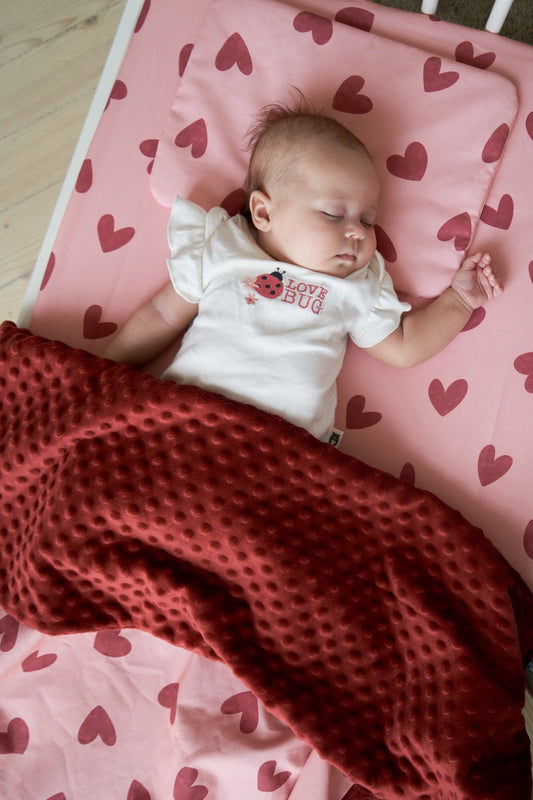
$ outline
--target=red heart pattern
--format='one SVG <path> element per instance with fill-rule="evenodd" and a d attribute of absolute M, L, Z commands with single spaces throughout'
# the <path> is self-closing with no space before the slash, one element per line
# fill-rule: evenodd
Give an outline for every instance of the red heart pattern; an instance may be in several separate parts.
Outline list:
<path fill-rule="evenodd" d="M 514 362 L 514 367 L 517 372 L 526 375 L 525 388 L 528 393 L 533 393 L 533 352 L 527 352 L 517 357 Z"/>
<path fill-rule="evenodd" d="M 94 304 L 89 307 L 84 314 L 83 327 L 83 335 L 85 339 L 94 340 L 107 337 L 111 335 L 116 331 L 118 326 L 112 322 L 102 322 L 101 319 L 103 309 L 100 305 Z"/>
<path fill-rule="evenodd" d="M 231 192 L 221 201 L 220 206 L 231 216 L 245 212 L 248 198 L 247 192 L 243 188 L 239 188 Z"/>
<path fill-rule="evenodd" d="M 463 251 L 468 247 L 472 233 L 472 226 L 471 219 L 468 213 L 462 212 L 446 221 L 441 227 L 437 234 L 437 238 L 441 241 L 448 241 L 453 239 L 456 251 Z"/>
<path fill-rule="evenodd" d="M 147 167 L 147 172 L 151 174 L 159 143 L 159 139 L 148 139 L 141 142 L 139 146 L 140 152 L 145 156 L 150 159 L 151 159 Z"/>
<path fill-rule="evenodd" d="M 293 26 L 296 31 L 303 33 L 310 32 L 315 43 L 319 45 L 324 45 L 331 39 L 333 32 L 333 24 L 331 20 L 310 12 L 302 11 L 296 15 L 293 22 Z"/>
<path fill-rule="evenodd" d="M 144 0 L 144 2 L 138 17 L 136 25 L 134 31 L 135 34 L 141 30 L 145 23 L 149 13 L 151 5 L 151 0 Z"/>
<path fill-rule="evenodd" d="M 78 733 L 78 740 L 80 744 L 85 745 L 92 743 L 95 739 L 100 738 L 103 743 L 108 746 L 114 746 L 116 742 L 116 732 L 110 717 L 102 706 L 98 705 L 89 713 L 80 726 Z"/>
<path fill-rule="evenodd" d="M 172 726 L 176 719 L 179 688 L 179 683 L 171 683 L 162 688 L 158 695 L 158 701 L 161 706 L 170 710 L 170 722 Z"/>
<path fill-rule="evenodd" d="M 460 379 L 453 381 L 446 390 L 440 379 L 435 379 L 430 383 L 428 391 L 429 398 L 434 408 L 441 416 L 445 416 L 455 409 L 462 401 L 465 397 L 468 391 L 468 383 L 465 379 Z"/>
<path fill-rule="evenodd" d="M 486 315 L 486 311 L 482 306 L 474 310 L 468 322 L 464 327 L 461 332 L 465 332 L 471 330 L 475 328 L 482 323 Z"/>
<path fill-rule="evenodd" d="M 21 665 L 23 672 L 31 672 L 45 669 L 55 663 L 57 659 L 57 654 L 53 653 L 50 653 L 39 655 L 39 651 L 37 650 L 24 659 Z"/>
<path fill-rule="evenodd" d="M 526 118 L 526 120 L 525 124 L 526 130 L 531 139 L 533 139 L 533 111 L 531 112 L 530 112 Z"/>
<path fill-rule="evenodd" d="M 128 795 L 125 800 L 152 800 L 150 793 L 146 787 L 142 785 L 141 781 L 132 781 L 128 790 Z"/>
<path fill-rule="evenodd" d="M 151 800 L 151 795 L 143 784 L 136 780 L 133 780 L 129 788 L 126 800 Z"/>
<path fill-rule="evenodd" d="M 191 55 L 194 48 L 194 43 L 188 43 L 182 47 L 180 51 L 178 63 L 178 73 L 181 78 L 183 76 Z"/>
<path fill-rule="evenodd" d="M 480 482 L 482 486 L 486 486 L 498 480 L 509 471 L 513 463 L 512 457 L 508 455 L 503 455 L 496 457 L 496 451 L 494 445 L 487 445 L 481 450 L 478 460 L 478 473 Z"/>
<path fill-rule="evenodd" d="M 482 160 L 486 163 L 493 163 L 499 160 L 502 154 L 504 146 L 507 141 L 510 131 L 509 127 L 505 122 L 496 128 L 496 129 L 486 142 L 482 152 Z"/>
<path fill-rule="evenodd" d="M 118 79 L 115 82 L 104 110 L 107 110 L 112 100 L 122 100 L 126 98 L 128 94 L 128 89 L 126 84 L 122 80 Z"/>
<path fill-rule="evenodd" d="M 207 788 L 202 785 L 195 785 L 198 778 L 198 770 L 188 767 L 183 767 L 177 774 L 174 785 L 173 794 L 174 800 L 203 800 L 209 793 Z"/>
<path fill-rule="evenodd" d="M 336 21 L 367 32 L 371 31 L 375 17 L 373 13 L 369 10 L 356 7 L 347 7 L 338 11 L 335 16 Z"/>
<path fill-rule="evenodd" d="M 528 522 L 528 523 L 524 532 L 523 543 L 524 549 L 529 558 L 533 558 L 533 519 Z"/>
<path fill-rule="evenodd" d="M 14 718 L 9 723 L 7 727 L 7 731 L 0 732 L 0 754 L 22 754 L 26 751 L 29 741 L 30 736 L 28 727 L 24 720 L 20 718 Z"/>
<path fill-rule="evenodd" d="M 16 643 L 19 631 L 19 623 L 10 615 L 5 615 L 0 621 L 0 652 L 8 652 L 12 650 Z"/>
<path fill-rule="evenodd" d="M 416 476 L 414 466 L 408 462 L 403 465 L 399 477 L 399 479 L 411 485 L 415 485 Z"/>
<path fill-rule="evenodd" d="M 508 230 L 512 222 L 514 211 L 514 205 L 512 197 L 508 194 L 504 194 L 500 199 L 497 210 L 486 204 L 482 211 L 480 219 L 485 223 L 494 227 Z"/>
<path fill-rule="evenodd" d="M 423 177 L 426 171 L 428 162 L 428 157 L 426 149 L 422 143 L 415 141 L 406 146 L 405 155 L 392 155 L 387 159 L 386 164 L 388 171 L 393 175 L 407 180 L 420 181 Z"/>
<path fill-rule="evenodd" d="M 259 791 L 264 792 L 274 792 L 286 783 L 291 776 L 291 771 L 281 771 L 276 774 L 277 764 L 276 760 L 268 760 L 261 765 L 258 771 L 257 780 L 257 786 Z"/>
<path fill-rule="evenodd" d="M 350 429 L 363 429 L 375 425 L 380 421 L 382 417 L 381 413 L 373 411 L 363 411 L 367 400 L 363 395 L 354 395 L 348 402 L 346 412 L 346 426 Z"/>
<path fill-rule="evenodd" d="M 49 800 L 68 800 L 63 792 L 61 792 L 56 794 L 46 799 Z"/>
<path fill-rule="evenodd" d="M 131 642 L 127 638 L 122 635 L 120 630 L 108 630 L 96 632 L 93 648 L 103 655 L 114 658 L 123 657 L 129 654 L 132 648 Z"/>
<path fill-rule="evenodd" d="M 197 159 L 203 156 L 207 150 L 208 140 L 207 127 L 204 119 L 200 118 L 184 128 L 175 138 L 175 144 L 181 148 L 191 148 L 191 154 L 193 158 Z"/>
<path fill-rule="evenodd" d="M 225 700 L 221 707 L 222 714 L 241 714 L 241 718 L 239 726 L 242 733 L 251 734 L 257 729 L 259 717 L 258 712 L 258 702 L 256 697 L 249 691 L 244 691 L 234 695 Z"/>
<path fill-rule="evenodd" d="M 40 287 L 40 291 L 43 291 L 46 287 L 51 277 L 55 267 L 56 258 L 54 253 L 52 252 L 49 257 L 47 264 Z"/>
<path fill-rule="evenodd" d="M 364 114 L 368 113 L 372 110 L 373 106 L 371 99 L 360 92 L 364 85 L 365 79 L 358 75 L 352 75 L 344 80 L 335 93 L 332 105 L 335 110 L 351 114 Z"/>
<path fill-rule="evenodd" d="M 462 63 L 482 69 L 488 69 L 494 62 L 497 55 L 493 52 L 487 52 L 474 56 L 474 45 L 469 41 L 463 41 L 456 47 L 455 56 L 457 62 Z"/>
<path fill-rule="evenodd" d="M 253 71 L 253 65 L 251 56 L 247 46 L 242 37 L 239 33 L 233 33 L 222 46 L 217 54 L 215 61 L 215 65 L 218 70 L 223 71 L 229 70 L 236 65 L 243 75 L 250 75 Z"/>
<path fill-rule="evenodd" d="M 376 236 L 377 248 L 387 262 L 394 263 L 398 257 L 396 249 L 392 241 L 384 229 L 379 225 L 375 223 L 374 228 Z"/>
<path fill-rule="evenodd" d="M 82 194 L 87 192 L 92 187 L 93 177 L 92 159 L 88 158 L 84 160 L 75 185 L 75 191 Z"/>
<path fill-rule="evenodd" d="M 448 71 L 441 71 L 442 63 L 442 59 L 436 56 L 432 56 L 427 59 L 424 65 L 423 72 L 423 83 L 425 92 L 432 92 L 441 91 L 450 87 L 457 82 L 460 76 L 458 72 L 452 70 Z"/>
<path fill-rule="evenodd" d="M 97 227 L 98 236 L 101 248 L 104 253 L 108 253 L 123 247 L 131 241 L 135 234 L 135 228 L 131 227 L 115 228 L 115 220 L 113 215 L 109 214 L 104 214 L 99 220 Z"/>

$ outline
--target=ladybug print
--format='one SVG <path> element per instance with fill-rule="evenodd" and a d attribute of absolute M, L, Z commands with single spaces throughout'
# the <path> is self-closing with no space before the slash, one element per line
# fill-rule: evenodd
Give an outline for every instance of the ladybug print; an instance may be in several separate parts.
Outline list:
<path fill-rule="evenodd" d="M 283 272 L 275 271 L 269 274 L 264 274 L 257 276 L 254 282 L 257 293 L 262 296 L 268 298 L 277 298 L 282 294 L 284 286 L 283 281 Z"/>

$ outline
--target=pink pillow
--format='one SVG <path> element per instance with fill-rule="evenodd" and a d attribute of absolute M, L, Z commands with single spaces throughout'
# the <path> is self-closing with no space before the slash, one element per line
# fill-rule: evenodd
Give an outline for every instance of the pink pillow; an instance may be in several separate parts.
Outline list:
<path fill-rule="evenodd" d="M 256 111 L 272 101 L 290 102 L 296 86 L 310 101 L 354 131 L 367 144 L 382 180 L 382 198 L 377 223 L 378 243 L 399 292 L 413 296 L 432 297 L 446 288 L 469 246 L 517 110 L 515 85 L 499 74 L 443 58 L 371 33 L 373 13 L 353 6 L 339 10 L 333 20 L 274 0 L 214 0 L 195 46 L 186 45 L 180 53 L 180 80 L 157 152 L 151 179 L 152 192 L 160 204 L 170 206 L 177 193 L 207 208 L 222 204 L 232 212 L 239 207 L 248 158 L 245 146 L 247 130 Z"/>

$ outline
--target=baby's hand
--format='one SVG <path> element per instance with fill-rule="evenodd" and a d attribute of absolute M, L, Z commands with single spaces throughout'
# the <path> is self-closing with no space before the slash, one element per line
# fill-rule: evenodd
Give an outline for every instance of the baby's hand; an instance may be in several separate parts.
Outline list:
<path fill-rule="evenodd" d="M 451 286 L 470 307 L 474 309 L 486 303 L 503 292 L 503 287 L 496 273 L 491 265 L 491 258 L 489 254 L 477 253 L 471 256 L 466 257 L 452 280 Z"/>

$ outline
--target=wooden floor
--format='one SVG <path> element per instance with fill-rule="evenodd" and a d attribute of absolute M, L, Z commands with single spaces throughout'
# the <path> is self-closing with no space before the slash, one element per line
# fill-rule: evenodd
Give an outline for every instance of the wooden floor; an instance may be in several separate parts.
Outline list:
<path fill-rule="evenodd" d="M 2 168 L 0 183 L 0 321 L 17 318 L 30 274 L 37 256 L 63 180 L 124 7 L 124 0 L 0 0 L 0 161 Z"/>

